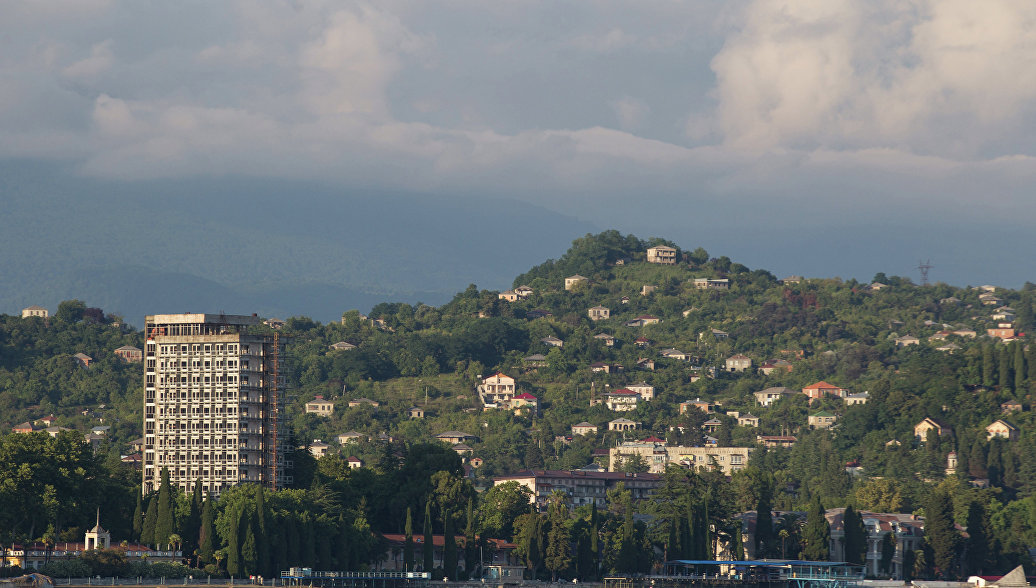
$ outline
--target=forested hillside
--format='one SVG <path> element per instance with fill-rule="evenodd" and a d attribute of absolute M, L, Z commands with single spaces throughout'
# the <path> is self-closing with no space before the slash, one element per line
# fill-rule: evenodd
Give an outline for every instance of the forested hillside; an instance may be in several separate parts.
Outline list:
<path fill-rule="evenodd" d="M 296 483 L 304 494 L 274 499 L 306 530 L 347 522 L 341 545 L 353 544 L 366 530 L 403 534 L 408 508 L 415 530 L 434 496 L 435 532 L 468 530 L 516 540 L 534 568 L 548 572 L 530 545 L 535 520 L 516 521 L 517 528 L 503 528 L 483 506 L 492 478 L 526 468 L 571 469 L 593 462 L 593 450 L 653 434 L 671 444 L 700 445 L 709 419 L 721 422 L 711 432 L 719 446 L 756 446 L 750 467 L 728 480 L 712 474 L 669 473 L 666 493 L 690 511 L 668 512 L 665 501 L 621 505 L 602 517 L 578 510 L 574 520 L 552 508 L 545 525 L 568 525 L 573 561 L 549 569 L 563 574 L 586 572 L 578 549 L 588 549 L 593 525 L 610 528 L 607 570 L 635 571 L 653 546 L 672 546 L 691 511 L 712 521 L 711 531 L 700 529 L 695 548 L 687 538 L 681 548 L 690 557 L 700 552 L 701 534 L 729 532 L 734 515 L 767 502 L 779 511 L 807 511 L 817 504 L 885 512 L 926 512 L 934 495 L 952 501 L 953 518 L 970 533 L 996 547 L 980 561 L 957 562 L 951 571 L 934 547 L 917 569 L 946 576 L 977 570 L 996 570 L 1017 561 L 1036 538 L 1036 425 L 1031 414 L 1033 386 L 1036 386 L 1036 345 L 1030 345 L 1036 284 L 1018 290 L 917 286 L 907 278 L 879 275 L 868 281 L 813 278 L 784 280 L 699 249 L 679 250 L 673 266 L 645 262 L 645 249 L 657 245 L 677 246 L 662 239 L 644 240 L 612 231 L 576 239 L 569 251 L 514 278 L 513 287 L 528 286 L 533 292 L 521 300 L 504 300 L 472 284 L 443 306 L 379 303 L 367 316 L 346 311 L 340 322 L 324 324 L 305 317 L 289 318 L 279 332 L 289 338 L 293 438 L 301 448 L 319 439 L 331 444 L 331 454 L 314 464 L 303 451 L 296 452 Z M 111 351 L 124 344 L 141 346 L 141 334 L 114 326 L 71 301 L 49 320 L 4 317 L 0 328 L 0 422 L 5 427 L 54 412 L 60 425 L 87 431 L 101 416 L 111 427 L 111 451 L 129 453 L 126 443 L 139 435 L 140 366 L 120 363 Z M 435 443 L 435 434 L 460 430 L 476 437 L 464 459 L 482 461 L 468 481 L 451 451 L 442 456 L 444 465 L 398 466 L 398 455 L 413 456 L 416 444 Z M 483 378 L 500 371 L 516 379 L 518 390 L 537 397 L 540 411 L 484 410 L 476 389 Z M 639 402 L 634 412 L 616 413 L 590 401 L 602 392 L 643 381 L 655 387 L 655 399 Z M 855 396 L 867 392 L 865 404 L 827 395 L 812 402 L 800 391 L 822 380 Z M 234 494 L 240 512 L 256 524 L 266 507 L 255 507 L 256 496 Z M 330 417 L 304 413 L 304 405 L 318 394 L 336 403 Z M 1017 428 L 1017 437 L 988 440 L 986 428 L 999 418 Z M 754 392 L 784 386 L 796 393 L 761 407 Z M 607 431 L 607 422 L 620 416 L 643 423 L 637 434 Z M 758 436 L 796 435 L 793 447 L 762 449 Z M 737 353 L 753 360 L 751 369 L 741 372 L 726 371 L 726 360 Z M 927 417 L 944 426 L 944 433 L 915 436 L 915 426 Z M 337 518 L 311 520 L 301 515 L 325 501 Z M 808 417 L 820 413 L 836 417 L 835 426 L 811 429 Z M 571 425 L 585 421 L 598 426 L 599 434 L 572 435 Z M 379 488 L 408 487 L 406 496 L 387 503 Z M 785 529 L 801 549 L 810 544 L 801 525 Z M 378 550 L 372 545 L 340 555 L 355 562 Z M 700 399 L 716 409 L 680 411 L 680 403 Z M 87 368 L 79 366 L 70 356 L 82 351 L 98 360 Z M 697 288 L 694 279 L 730 280 L 721 288 Z M 740 425 L 733 414 L 759 416 L 759 427 Z M 361 440 L 340 446 L 335 438 L 346 432 L 361 433 Z M 363 459 L 365 467 L 350 471 L 342 461 L 351 455 Z M 408 480 L 407 467 L 423 476 L 447 472 L 435 480 Z M 602 305 L 611 317 L 594 321 L 587 310 Z M 708 506 L 687 488 L 710 488 Z M 608 373 L 593 371 L 590 364 L 622 365 Z M 565 289 L 565 278 L 581 274 L 587 280 Z M 633 522 L 632 513 L 651 515 L 656 523 Z M 348 407 L 348 400 L 371 399 L 379 404 Z M 648 316 L 660 322 L 630 327 L 630 322 Z M 412 405 L 425 409 L 425 418 L 409 418 Z M 986 334 L 1008 322 L 1013 333 Z M 357 346 L 355 349 L 332 350 L 341 341 Z M 764 364 L 779 365 L 767 375 L 757 369 Z"/>

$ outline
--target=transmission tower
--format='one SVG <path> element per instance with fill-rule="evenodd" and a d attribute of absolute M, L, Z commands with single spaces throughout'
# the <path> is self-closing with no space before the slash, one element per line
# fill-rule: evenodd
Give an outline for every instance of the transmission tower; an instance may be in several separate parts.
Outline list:
<path fill-rule="evenodd" d="M 928 276 L 929 270 L 935 267 L 930 263 L 930 259 L 926 261 L 919 262 L 918 270 L 920 270 L 921 278 L 921 286 L 928 286 Z"/>

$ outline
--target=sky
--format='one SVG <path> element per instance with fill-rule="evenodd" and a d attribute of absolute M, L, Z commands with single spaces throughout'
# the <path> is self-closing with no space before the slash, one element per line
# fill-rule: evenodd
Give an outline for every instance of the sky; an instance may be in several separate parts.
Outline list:
<path fill-rule="evenodd" d="M 1036 2 L 929 0 L 590 1 L 254 2 L 158 2 L 77 0 L 66 2 L 0 2 L 0 160 L 34 159 L 60 164 L 84 176 L 119 181 L 233 177 L 315 180 L 348 188 L 370 188 L 529 202 L 594 225 L 669 239 L 780 273 L 868 278 L 877 271 L 917 278 L 917 261 L 932 259 L 932 278 L 961 285 L 992 282 L 1014 287 L 1036 279 L 1024 254 L 1036 245 Z"/>

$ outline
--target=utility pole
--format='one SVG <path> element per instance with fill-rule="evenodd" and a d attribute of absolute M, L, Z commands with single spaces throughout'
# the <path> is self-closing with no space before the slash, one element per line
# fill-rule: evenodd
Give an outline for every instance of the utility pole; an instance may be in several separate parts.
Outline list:
<path fill-rule="evenodd" d="M 918 268 L 916 268 L 920 270 L 921 278 L 921 286 L 923 287 L 928 285 L 928 276 L 929 270 L 935 267 L 930 263 L 930 259 L 926 261 L 919 262 Z"/>

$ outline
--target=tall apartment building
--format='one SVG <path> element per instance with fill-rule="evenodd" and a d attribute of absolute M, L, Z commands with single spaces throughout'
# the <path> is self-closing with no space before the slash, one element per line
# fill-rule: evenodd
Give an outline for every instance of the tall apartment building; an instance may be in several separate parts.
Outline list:
<path fill-rule="evenodd" d="M 143 492 L 151 492 L 159 488 L 162 468 L 168 468 L 171 483 L 189 493 L 200 480 L 203 490 L 218 495 L 222 489 L 241 483 L 260 483 L 271 489 L 283 488 L 291 479 L 284 411 L 284 343 L 279 335 L 255 333 L 258 317 L 220 314 L 168 314 L 146 316 L 143 475 Z"/>

